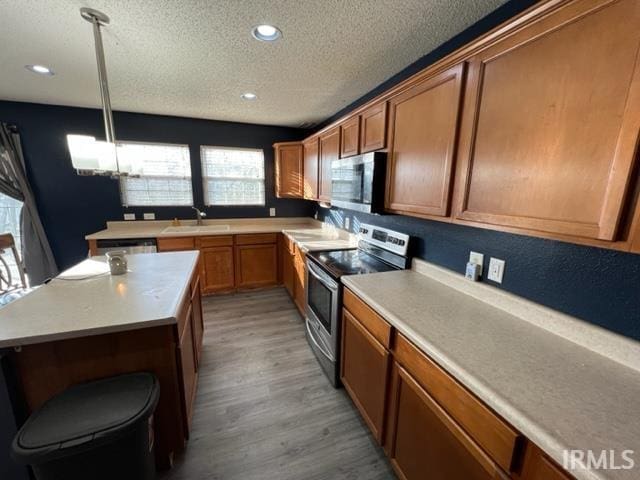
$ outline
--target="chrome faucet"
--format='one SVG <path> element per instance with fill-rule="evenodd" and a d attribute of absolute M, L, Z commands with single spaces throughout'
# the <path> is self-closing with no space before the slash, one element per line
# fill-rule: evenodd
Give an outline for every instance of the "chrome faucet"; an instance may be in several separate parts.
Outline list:
<path fill-rule="evenodd" d="M 204 212 L 195 207 L 190 207 L 196 211 L 196 224 L 199 226 L 203 225 L 203 218 L 206 217 L 206 212 Z"/>

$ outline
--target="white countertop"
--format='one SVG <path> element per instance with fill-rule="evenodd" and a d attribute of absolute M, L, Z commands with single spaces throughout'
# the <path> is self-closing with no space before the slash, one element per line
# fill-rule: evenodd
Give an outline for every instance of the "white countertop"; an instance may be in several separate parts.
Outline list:
<path fill-rule="evenodd" d="M 564 449 L 593 450 L 597 457 L 602 450 L 615 450 L 618 464 L 622 464 L 621 452 L 634 449 L 635 468 L 631 470 L 574 470 L 570 472 L 579 479 L 640 479 L 640 372 L 637 367 L 640 360 L 640 344 L 590 326 L 579 326 L 576 320 L 561 314 L 549 321 L 553 314 L 505 292 L 496 295 L 498 306 L 486 303 L 497 289 L 468 282 L 460 275 L 431 266 L 415 271 L 401 271 L 342 277 L 344 283 L 378 312 L 392 325 L 562 466 Z M 573 331 L 571 340 L 551 331 L 555 322 L 559 330 Z M 535 318 L 521 318 L 536 313 L 548 317 L 536 324 Z M 609 349 L 613 358 L 602 355 Z M 466 281 L 472 294 L 466 293 Z M 586 341 L 581 346 L 579 335 Z"/>
<path fill-rule="evenodd" d="M 322 250 L 357 248 L 356 236 L 345 231 L 307 217 L 296 217 L 290 218 L 274 217 L 272 218 L 236 219 L 216 219 L 204 221 L 204 226 L 216 226 L 221 229 L 213 231 L 207 231 L 163 232 L 166 228 L 171 226 L 171 221 L 128 221 L 108 222 L 106 229 L 86 236 L 85 240 L 111 240 L 135 238 L 161 238 L 187 236 L 206 236 L 265 233 L 283 233 L 293 240 L 303 252 Z M 181 225 L 195 227 L 195 220 L 183 221 Z"/>
<path fill-rule="evenodd" d="M 110 276 L 104 257 L 93 257 L 62 273 L 49 283 L 38 288 L 24 297 L 0 308 L 0 347 L 9 347 L 116 332 L 176 323 L 180 306 L 189 289 L 191 277 L 197 265 L 199 253 L 194 251 L 128 255 L 128 273 L 117 276 Z"/>

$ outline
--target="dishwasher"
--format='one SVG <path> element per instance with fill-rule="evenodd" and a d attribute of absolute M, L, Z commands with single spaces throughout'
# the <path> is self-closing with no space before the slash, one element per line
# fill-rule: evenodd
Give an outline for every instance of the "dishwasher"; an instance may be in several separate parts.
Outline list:
<path fill-rule="evenodd" d="M 133 239 L 121 239 L 97 240 L 97 255 L 104 255 L 108 252 L 113 251 L 124 251 L 128 254 L 151 253 L 157 252 L 157 242 L 155 238 L 137 238 Z"/>

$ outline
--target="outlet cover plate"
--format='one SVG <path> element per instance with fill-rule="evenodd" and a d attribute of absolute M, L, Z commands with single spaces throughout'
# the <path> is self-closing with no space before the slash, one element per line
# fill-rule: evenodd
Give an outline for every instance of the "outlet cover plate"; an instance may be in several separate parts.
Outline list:
<path fill-rule="evenodd" d="M 136 216 L 135 213 L 124 213 L 124 220 L 129 221 L 131 221 L 136 220 Z"/>
<path fill-rule="evenodd" d="M 276 215 L 276 209 L 273 207 L 272 206 L 269 210 L 269 214 L 271 217 L 275 217 Z"/>
<path fill-rule="evenodd" d="M 504 272 L 505 266 L 505 261 L 500 259 L 494 258 L 492 257 L 489 264 L 488 279 L 497 283 L 502 283 L 503 279 Z"/>
<path fill-rule="evenodd" d="M 144 213 L 143 216 L 144 220 L 155 220 L 155 213 Z"/>
<path fill-rule="evenodd" d="M 475 264 L 480 266 L 479 273 L 480 276 L 482 276 L 483 269 L 484 255 L 484 254 L 478 252 L 470 251 L 469 256 L 469 263 Z"/>

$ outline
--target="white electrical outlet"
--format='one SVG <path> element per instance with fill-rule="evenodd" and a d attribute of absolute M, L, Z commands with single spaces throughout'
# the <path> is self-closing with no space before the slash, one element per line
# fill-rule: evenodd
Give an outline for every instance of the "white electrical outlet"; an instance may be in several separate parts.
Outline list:
<path fill-rule="evenodd" d="M 135 213 L 124 213 L 124 220 L 129 221 L 135 220 L 136 218 L 136 217 Z"/>
<path fill-rule="evenodd" d="M 349 217 L 345 217 L 344 222 L 344 229 L 348 231 L 349 229 L 350 231 L 350 219 Z"/>
<path fill-rule="evenodd" d="M 502 283 L 504 273 L 505 265 L 505 261 L 500 259 L 493 258 L 490 258 L 488 277 L 489 280 L 499 283 Z"/>
<path fill-rule="evenodd" d="M 144 213 L 143 216 L 144 220 L 155 220 L 155 213 Z"/>
<path fill-rule="evenodd" d="M 276 216 L 276 209 L 272 207 L 269 210 L 269 215 L 272 217 Z"/>
<path fill-rule="evenodd" d="M 483 254 L 478 252 L 470 251 L 469 258 L 469 263 L 479 265 L 479 273 L 480 277 L 482 275 L 483 267 L 484 256 Z"/>

